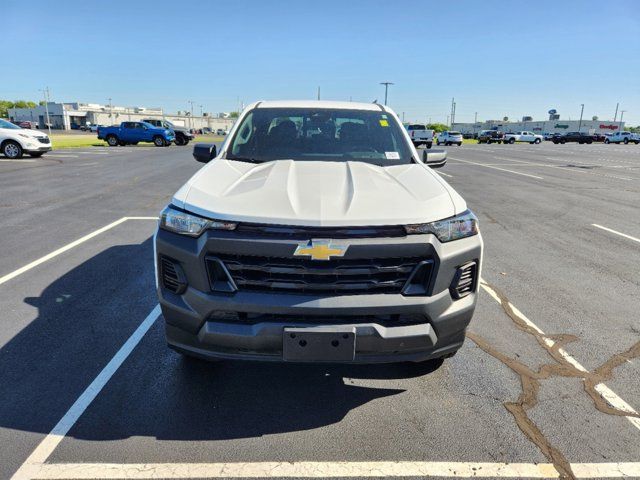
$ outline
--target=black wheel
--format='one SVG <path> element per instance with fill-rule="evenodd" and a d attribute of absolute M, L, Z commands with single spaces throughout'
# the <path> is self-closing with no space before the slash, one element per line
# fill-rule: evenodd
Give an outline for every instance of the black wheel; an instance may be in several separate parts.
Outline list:
<path fill-rule="evenodd" d="M 592 141 L 591 140 L 589 141 L 585 142 L 588 144 L 592 144 Z"/>
<path fill-rule="evenodd" d="M 510 138 L 509 140 L 509 144 L 514 144 L 515 142 L 515 138 Z"/>
<path fill-rule="evenodd" d="M 34 158 L 38 158 L 42 156 L 45 153 L 43 152 L 33 152 L 28 154 Z"/>
<path fill-rule="evenodd" d="M 426 148 L 429 149 L 433 148 L 432 147 L 432 143 L 430 142 L 429 142 L 426 144 Z"/>
<path fill-rule="evenodd" d="M 23 150 L 19 143 L 10 140 L 4 143 L 2 147 L 2 152 L 7 158 L 12 159 L 20 159 L 23 155 Z"/>
<path fill-rule="evenodd" d="M 567 141 L 563 139 L 561 140 L 560 141 L 561 144 L 565 144 L 566 142 Z"/>
<path fill-rule="evenodd" d="M 538 138 L 536 138 L 534 142 L 534 144 L 540 144 L 541 142 L 542 141 Z"/>
<path fill-rule="evenodd" d="M 640 144 L 640 141 L 636 141 L 634 142 L 636 145 Z"/>
<path fill-rule="evenodd" d="M 440 146 L 441 143 L 438 139 L 436 142 L 437 146 Z"/>
<path fill-rule="evenodd" d="M 629 142 L 629 139 L 627 138 L 625 138 L 623 142 L 626 146 Z"/>
<path fill-rule="evenodd" d="M 610 142 L 608 138 L 607 137 L 604 141 L 605 144 L 609 144 Z"/>
<path fill-rule="evenodd" d="M 185 137 L 181 135 L 179 135 L 175 137 L 175 144 L 178 146 L 184 146 L 188 143 L 185 141 Z"/>
<path fill-rule="evenodd" d="M 161 147 L 165 146 L 165 140 L 162 136 L 158 135 L 153 138 L 153 142 L 156 147 Z"/>
<path fill-rule="evenodd" d="M 581 141 L 578 142 L 579 144 L 583 144 L 583 142 Z"/>
<path fill-rule="evenodd" d="M 114 147 L 118 145 L 120 143 L 115 135 L 108 135 L 106 139 L 108 145 L 112 147 Z"/>
<path fill-rule="evenodd" d="M 491 140 L 487 140 L 486 142 L 489 146 L 492 142 Z M 486 143 L 484 142 L 480 142 L 479 140 L 479 143 Z"/>
<path fill-rule="evenodd" d="M 462 142 L 458 142 L 457 145 L 460 146 L 462 145 Z"/>

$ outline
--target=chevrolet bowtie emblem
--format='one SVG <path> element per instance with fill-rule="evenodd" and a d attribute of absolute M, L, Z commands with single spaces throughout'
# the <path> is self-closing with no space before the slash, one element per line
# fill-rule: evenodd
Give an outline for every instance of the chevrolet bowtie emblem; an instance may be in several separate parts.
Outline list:
<path fill-rule="evenodd" d="M 330 260 L 331 257 L 343 257 L 349 245 L 332 245 L 330 240 L 310 240 L 309 242 L 303 243 L 298 245 L 294 253 L 294 256 L 308 256 L 313 260 Z"/>

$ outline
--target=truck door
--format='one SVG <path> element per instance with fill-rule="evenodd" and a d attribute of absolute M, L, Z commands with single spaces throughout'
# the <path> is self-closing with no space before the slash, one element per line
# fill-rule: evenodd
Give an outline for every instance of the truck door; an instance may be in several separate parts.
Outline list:
<path fill-rule="evenodd" d="M 133 141 L 134 132 L 135 124 L 134 122 L 123 122 L 121 125 L 121 130 L 120 134 L 121 140 L 125 141 L 126 142 Z"/>

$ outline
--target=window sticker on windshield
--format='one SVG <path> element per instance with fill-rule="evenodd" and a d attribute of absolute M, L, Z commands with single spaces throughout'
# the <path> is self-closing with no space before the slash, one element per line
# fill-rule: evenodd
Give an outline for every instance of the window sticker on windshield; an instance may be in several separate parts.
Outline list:
<path fill-rule="evenodd" d="M 388 127 L 389 125 L 388 121 L 385 119 L 380 119 L 379 122 L 382 127 Z"/>
<path fill-rule="evenodd" d="M 388 118 L 386 114 L 382 114 L 381 117 L 381 118 L 386 119 Z"/>
<path fill-rule="evenodd" d="M 398 160 L 400 159 L 400 155 L 399 152 L 398 152 L 392 151 L 394 152 L 385 152 L 385 155 L 386 159 L 391 160 Z"/>

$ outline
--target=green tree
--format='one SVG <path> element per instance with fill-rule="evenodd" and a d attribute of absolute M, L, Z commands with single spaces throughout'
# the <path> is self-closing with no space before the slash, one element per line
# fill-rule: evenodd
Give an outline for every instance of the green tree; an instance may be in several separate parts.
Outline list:
<path fill-rule="evenodd" d="M 450 127 L 446 125 L 441 123 L 432 123 L 427 125 L 427 128 L 433 130 L 437 133 L 444 132 L 442 131 L 447 131 Z"/>
<path fill-rule="evenodd" d="M 0 117 L 7 117 L 8 115 L 8 109 L 15 107 L 14 106 L 14 102 L 6 100 L 0 100 Z"/>
<path fill-rule="evenodd" d="M 239 112 L 235 111 L 229 113 L 229 118 L 238 118 L 239 116 Z"/>

